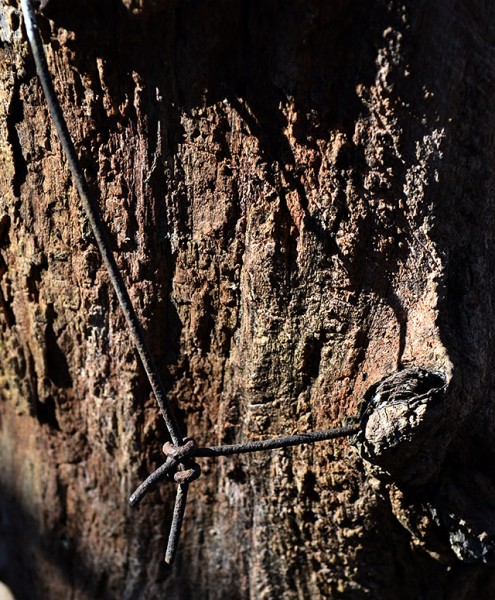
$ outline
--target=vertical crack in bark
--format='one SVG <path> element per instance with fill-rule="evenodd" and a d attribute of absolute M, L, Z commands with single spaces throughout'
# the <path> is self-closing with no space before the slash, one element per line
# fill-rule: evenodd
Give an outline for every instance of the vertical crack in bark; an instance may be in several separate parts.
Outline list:
<path fill-rule="evenodd" d="M 15 171 L 12 183 L 12 191 L 14 196 L 18 198 L 21 196 L 21 186 L 25 183 L 28 172 L 27 163 L 23 153 L 21 143 L 16 125 L 22 122 L 24 118 L 23 109 L 23 104 L 20 98 L 19 92 L 20 88 L 20 81 L 16 80 L 14 86 L 9 107 L 7 114 L 7 119 L 6 123 L 8 135 L 7 139 L 11 146 Z"/>

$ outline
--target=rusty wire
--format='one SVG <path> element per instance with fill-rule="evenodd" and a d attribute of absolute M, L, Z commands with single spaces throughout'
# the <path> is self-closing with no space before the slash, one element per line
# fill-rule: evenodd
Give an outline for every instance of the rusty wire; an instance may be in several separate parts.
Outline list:
<path fill-rule="evenodd" d="M 125 317 L 131 340 L 140 358 L 172 442 L 164 445 L 166 461 L 145 480 L 130 497 L 129 501 L 132 506 L 138 504 L 145 494 L 162 480 L 167 478 L 177 482 L 177 491 L 169 537 L 165 557 L 166 563 L 172 563 L 176 554 L 186 505 L 189 484 L 200 476 L 201 470 L 193 458 L 228 456 L 252 452 L 260 452 L 355 435 L 359 429 L 359 424 L 321 431 L 248 442 L 241 444 L 198 448 L 194 441 L 184 438 L 149 349 L 140 323 L 131 301 L 126 285 L 112 252 L 106 228 L 101 218 L 98 206 L 92 196 L 73 143 L 53 85 L 39 31 L 33 0 L 20 0 L 26 30 L 31 47 L 37 71 L 47 102 L 48 107 L 85 211 L 111 282 Z"/>

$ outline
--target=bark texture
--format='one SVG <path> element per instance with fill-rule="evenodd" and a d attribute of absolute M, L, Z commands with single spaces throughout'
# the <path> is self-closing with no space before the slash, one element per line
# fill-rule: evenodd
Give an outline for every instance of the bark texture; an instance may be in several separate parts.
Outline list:
<path fill-rule="evenodd" d="M 192 485 L 179 557 L 171 570 L 162 561 L 175 489 L 164 484 L 135 510 L 126 501 L 140 480 L 161 462 L 165 432 L 91 236 L 50 120 L 14 0 L 1 0 L 0 13 L 0 576 L 20 599 L 69 598 L 232 598 L 469 599 L 495 596 L 495 579 L 490 564 L 495 536 L 494 407 L 494 312 L 495 4 L 481 0 L 435 1 L 251 0 L 117 0 L 51 1 L 40 23 L 50 67 L 78 151 L 114 240 L 114 249 L 170 395 L 188 434 L 208 445 L 331 427 L 354 413 L 369 388 L 405 367 L 443 373 L 447 386 L 434 411 L 425 413 L 422 391 L 407 434 L 387 435 L 387 445 L 415 442 L 406 458 L 423 476 L 404 478 L 377 456 L 372 467 L 345 441 L 215 461 L 203 460 L 203 477 Z M 367 395 L 371 407 L 382 407 L 381 400 Z"/>

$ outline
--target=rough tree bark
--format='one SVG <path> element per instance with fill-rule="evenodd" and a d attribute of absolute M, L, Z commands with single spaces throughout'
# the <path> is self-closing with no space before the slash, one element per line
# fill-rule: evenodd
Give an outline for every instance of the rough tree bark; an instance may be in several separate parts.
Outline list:
<path fill-rule="evenodd" d="M 52 73 L 76 146 L 114 239 L 114 249 L 181 421 L 200 444 L 224 443 L 334 426 L 354 413 L 369 387 L 401 369 L 419 367 L 444 373 L 448 388 L 418 435 L 407 460 L 419 471 L 411 476 L 370 465 L 345 441 L 203 463 L 203 477 L 192 486 L 178 562 L 171 570 L 162 561 L 175 489 L 164 484 L 134 510 L 126 499 L 142 478 L 162 461 L 160 449 L 166 435 L 143 373 L 129 343 L 124 321 L 95 247 L 45 105 L 15 0 L 0 3 L 0 487 L 0 576 L 19 598 L 378 598 L 389 599 L 490 598 L 495 594 L 495 579 L 489 566 L 494 536 L 493 368 L 494 276 L 495 4 L 481 0 L 438 1 L 248 0 L 91 0 L 50 3 L 40 23 Z"/>

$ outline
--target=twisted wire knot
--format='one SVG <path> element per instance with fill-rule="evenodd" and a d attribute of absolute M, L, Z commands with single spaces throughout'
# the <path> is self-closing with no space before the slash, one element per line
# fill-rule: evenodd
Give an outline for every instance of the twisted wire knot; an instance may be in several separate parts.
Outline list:
<path fill-rule="evenodd" d="M 196 442 L 186 437 L 181 445 L 175 445 L 169 442 L 165 443 L 162 449 L 166 457 L 166 461 L 146 478 L 131 496 L 128 501 L 133 506 L 139 503 L 147 492 L 158 484 L 161 480 L 168 479 L 174 481 L 180 485 L 186 485 L 198 479 L 201 474 L 200 466 L 192 459 L 197 448 Z"/>
<path fill-rule="evenodd" d="M 174 461 L 174 465 L 170 469 L 176 469 L 167 475 L 177 483 L 183 485 L 191 483 L 200 477 L 201 473 L 200 466 L 190 458 L 197 447 L 195 440 L 185 438 L 183 445 L 177 446 L 167 441 L 162 448 L 163 453 L 167 456 L 167 460 Z"/>

